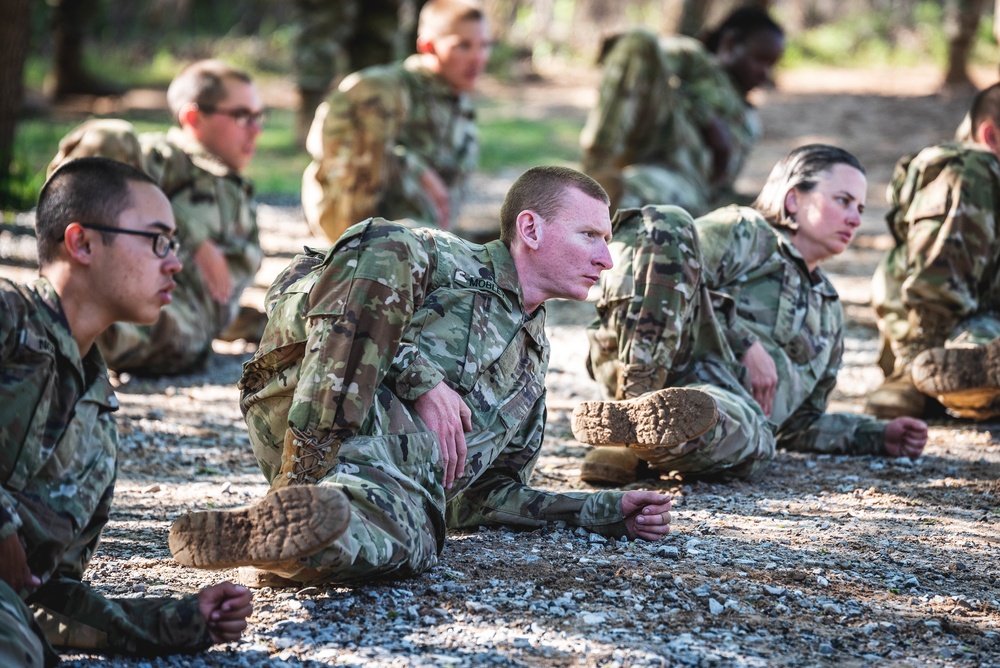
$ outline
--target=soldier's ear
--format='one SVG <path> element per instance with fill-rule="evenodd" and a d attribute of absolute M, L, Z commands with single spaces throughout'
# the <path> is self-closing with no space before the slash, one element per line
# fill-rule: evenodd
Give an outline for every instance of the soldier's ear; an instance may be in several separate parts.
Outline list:
<path fill-rule="evenodd" d="M 201 119 L 200 112 L 197 104 L 193 103 L 187 103 L 182 105 L 178 113 L 178 122 L 181 127 L 189 126 L 193 127 L 197 127 Z"/>
<path fill-rule="evenodd" d="M 530 249 L 537 250 L 541 242 L 542 234 L 542 222 L 536 213 L 530 210 L 525 210 L 518 214 L 515 222 L 515 226 L 519 237 L 524 244 Z"/>
<path fill-rule="evenodd" d="M 789 189 L 785 196 L 784 205 L 785 210 L 789 217 L 795 218 L 794 217 L 798 210 L 797 194 L 798 192 L 794 187 Z"/>
<path fill-rule="evenodd" d="M 79 264 L 89 265 L 93 262 L 92 248 L 91 250 L 92 233 L 77 222 L 72 222 L 66 228 L 64 234 L 63 245 L 70 257 Z"/>
<path fill-rule="evenodd" d="M 425 37 L 418 37 L 416 44 L 416 51 L 418 54 L 429 55 L 436 55 L 436 48 L 433 39 Z"/>
<path fill-rule="evenodd" d="M 991 120 L 987 120 L 981 123 L 977 131 L 977 141 L 990 149 L 995 155 L 1000 155 L 1000 131 Z"/>

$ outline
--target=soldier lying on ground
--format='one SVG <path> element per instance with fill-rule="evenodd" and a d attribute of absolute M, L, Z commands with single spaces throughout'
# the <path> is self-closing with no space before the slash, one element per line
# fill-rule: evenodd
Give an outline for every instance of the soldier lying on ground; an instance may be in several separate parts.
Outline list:
<path fill-rule="evenodd" d="M 166 132 L 137 135 L 131 124 L 118 120 L 90 120 L 72 131 L 60 143 L 60 151 L 50 165 L 50 172 L 65 161 L 86 156 L 103 156 L 127 162 L 148 172 L 169 197 L 182 243 L 184 268 L 178 276 L 174 299 L 153 326 L 118 322 L 100 336 L 97 342 L 111 370 L 149 375 L 178 374 L 198 369 L 208 357 L 214 338 L 259 340 L 265 318 L 255 309 L 241 308 L 239 302 L 244 288 L 251 284 L 262 260 L 251 184 L 240 174 L 253 156 L 262 121 L 261 101 L 249 75 L 220 61 L 208 60 L 190 64 L 172 82 L 166 94 L 171 113 L 179 125 Z"/>
<path fill-rule="evenodd" d="M 477 0 L 430 0 L 421 10 L 418 23 L 417 53 L 401 63 L 365 69 L 348 76 L 318 109 L 306 143 L 313 160 L 303 175 L 302 200 L 305 217 L 314 233 L 335 242 L 350 225 L 373 215 L 447 230 L 455 225 L 469 177 L 476 167 L 478 151 L 473 108 L 468 96 L 484 69 L 491 48 L 486 18 Z"/>
<path fill-rule="evenodd" d="M 263 502 L 248 509 L 194 513 L 177 519 L 171 531 L 170 546 L 180 563 L 207 568 L 254 565 L 298 582 L 341 582 L 419 574 L 437 563 L 448 528 L 502 524 L 534 528 L 559 520 L 605 535 L 656 540 L 669 533 L 670 499 L 655 492 L 552 493 L 527 487 L 541 448 L 545 417 L 544 379 L 549 357 L 543 302 L 552 298 L 584 299 L 602 271 L 612 266 L 607 245 L 611 230 L 607 196 L 595 181 L 567 167 L 536 167 L 522 175 L 511 188 L 501 209 L 501 240 L 475 246 L 440 230 L 408 228 L 375 218 L 351 227 L 331 250 L 300 255 L 276 280 L 266 298 L 269 323 L 257 355 L 244 367 L 241 401 L 255 455 L 273 490 Z M 684 411 L 702 395 L 693 391 L 672 406 L 679 414 L 672 424 L 664 421 L 662 438 L 677 441 L 709 428 L 715 414 Z M 280 508 L 290 493 L 316 495 L 314 515 L 299 522 L 283 518 Z"/>
<path fill-rule="evenodd" d="M 156 320 L 161 307 L 170 302 L 174 279 L 181 266 L 176 257 L 175 226 L 169 202 L 150 178 L 129 166 L 99 157 L 75 161 L 56 172 L 42 190 L 37 210 L 38 252 L 41 278 L 25 287 L 0 279 L 0 469 L 0 644 L 0 666 L 50 666 L 60 661 L 53 647 L 150 655 L 194 651 L 215 643 L 239 640 L 251 610 L 250 591 L 226 582 L 181 599 L 107 599 L 80 581 L 109 517 L 117 468 L 118 433 L 111 413 L 119 407 L 94 340 L 117 318 L 148 323 Z"/>
<path fill-rule="evenodd" d="M 896 243 L 876 269 L 871 292 L 883 341 L 882 367 L 887 376 L 883 385 L 870 395 L 866 410 L 882 417 L 905 415 L 921 417 L 934 412 L 932 396 L 957 415 L 982 420 L 1000 415 L 1000 304 L 1000 241 L 997 216 L 1000 204 L 1000 83 L 978 93 L 970 109 L 969 139 L 930 147 L 898 161 L 889 189 L 890 210 L 886 218 Z"/>
<path fill-rule="evenodd" d="M 634 401 L 583 403 L 574 415 L 574 433 L 582 442 L 630 447 L 598 449 L 587 454 L 583 474 L 586 480 L 619 483 L 634 479 L 640 458 L 658 471 L 748 477 L 768 466 L 778 445 L 792 450 L 917 457 L 928 436 L 924 422 L 902 417 L 886 424 L 866 415 L 825 412 L 842 361 L 844 319 L 839 297 L 819 265 L 846 250 L 861 222 L 868 182 L 855 156 L 833 146 L 809 145 L 794 150 L 774 167 L 753 208 L 728 206 L 693 221 L 685 211 L 669 205 L 620 210 L 613 228 L 615 269 L 602 276 L 597 320 L 590 329 L 589 368 L 611 398 Z M 664 447 L 643 431 L 641 412 L 661 401 L 655 391 L 669 387 L 694 387 L 708 394 L 719 409 L 719 421 L 703 436 L 674 447 Z"/>
<path fill-rule="evenodd" d="M 703 43 L 685 36 L 658 37 L 641 29 L 619 36 L 605 57 L 599 101 L 590 114 L 581 136 L 584 170 L 602 184 L 612 197 L 612 209 L 656 204 L 676 204 L 697 216 L 719 206 L 740 201 L 732 187 L 749 153 L 762 132 L 756 111 L 746 98 L 750 91 L 770 80 L 772 68 L 784 53 L 783 30 L 762 10 L 748 7 L 735 10 Z"/>

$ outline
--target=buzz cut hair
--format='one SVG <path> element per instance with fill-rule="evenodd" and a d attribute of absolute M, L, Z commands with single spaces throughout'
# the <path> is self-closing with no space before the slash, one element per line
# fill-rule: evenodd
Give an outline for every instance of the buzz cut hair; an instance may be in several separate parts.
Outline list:
<path fill-rule="evenodd" d="M 202 108 L 213 108 L 225 100 L 228 94 L 225 82 L 233 80 L 252 85 L 253 81 L 247 72 L 219 60 L 207 59 L 189 64 L 176 76 L 168 87 L 167 96 L 168 107 L 175 121 L 179 121 L 181 111 L 184 106 L 192 103 Z"/>
<path fill-rule="evenodd" d="M 538 166 L 530 169 L 521 175 L 510 188 L 501 207 L 500 218 L 500 240 L 509 248 L 516 235 L 516 221 L 521 212 L 530 210 L 546 221 L 553 221 L 561 211 L 567 190 L 573 188 L 592 198 L 610 206 L 610 200 L 603 187 L 590 177 L 583 173 L 571 168 L 559 166 Z"/>
<path fill-rule="evenodd" d="M 42 187 L 36 211 L 36 231 L 39 265 L 43 268 L 58 258 L 58 249 L 65 235 L 66 228 L 71 222 L 88 223 L 117 227 L 121 213 L 134 205 L 129 183 L 148 183 L 158 188 L 156 182 L 146 173 L 130 165 L 112 159 L 99 157 L 86 157 L 68 161 L 55 170 Z M 103 243 L 110 243 L 114 238 L 110 233 L 101 232 Z"/>
<path fill-rule="evenodd" d="M 418 39 L 429 40 L 456 33 L 459 24 L 466 21 L 483 21 L 487 18 L 482 5 L 478 0 L 429 0 L 423 7 L 419 13 L 417 30 Z"/>
<path fill-rule="evenodd" d="M 971 125 L 973 136 L 975 136 L 976 131 L 983 122 L 990 121 L 1000 130 L 1000 83 L 996 83 L 980 91 L 975 97 L 970 108 Z"/>

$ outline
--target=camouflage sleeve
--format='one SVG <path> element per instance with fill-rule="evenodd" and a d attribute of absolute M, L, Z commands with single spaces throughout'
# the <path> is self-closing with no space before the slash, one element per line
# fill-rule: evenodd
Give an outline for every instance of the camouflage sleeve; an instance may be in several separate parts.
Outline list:
<path fill-rule="evenodd" d="M 729 313 L 733 316 L 726 319 L 724 333 L 736 360 L 742 360 L 745 353 L 757 340 L 756 336 L 745 327 L 729 305 L 723 307 L 720 302 L 730 302 L 733 298 L 729 293 L 751 269 L 755 268 L 763 258 L 771 257 L 777 250 L 777 245 L 771 234 L 760 234 L 757 224 L 736 213 L 746 210 L 728 207 L 697 219 L 695 223 L 702 246 L 706 285 L 720 304 L 716 304 L 718 313 Z"/>
<path fill-rule="evenodd" d="M 906 278 L 902 286 L 902 303 L 907 310 L 940 313 L 956 322 L 978 310 L 980 297 L 979 290 L 990 262 L 992 253 L 984 251 L 995 247 L 997 241 L 995 208 L 999 188 L 994 156 L 980 151 L 965 151 L 947 162 L 936 175 L 929 173 L 920 176 L 921 182 L 904 214 L 906 225 Z M 923 162 L 915 160 L 911 168 L 920 168 Z"/>
<path fill-rule="evenodd" d="M 396 179 L 403 164 L 397 151 L 397 141 L 406 111 L 403 87 L 395 78 L 384 76 L 360 76 L 356 73 L 344 81 L 319 108 L 306 144 L 314 162 L 306 173 L 319 185 L 321 199 L 304 205 L 315 226 L 326 219 L 337 221 L 341 229 L 379 213 L 378 203 L 388 183 Z"/>
<path fill-rule="evenodd" d="M 663 70 L 656 38 L 653 34 L 643 31 L 634 31 L 622 36 L 611 50 L 605 61 L 597 105 L 591 110 L 579 140 L 583 151 L 583 170 L 601 183 L 615 202 L 622 194 L 621 168 L 637 161 L 637 154 L 648 142 L 647 134 L 655 121 L 655 114 L 663 101 L 659 99 L 667 90 L 666 75 Z"/>
<path fill-rule="evenodd" d="M 18 335 L 19 327 L 14 324 L 20 321 L 20 317 L 13 305 L 8 302 L 8 292 L 0 289 L 0 360 L 9 359 L 19 344 Z M 17 505 L 13 496 L 5 489 L 0 486 L 0 541 L 17 532 L 23 523 L 17 511 Z M 18 452 L 13 451 L 15 445 L 9 437 L 4 434 L 4 426 L 0 424 L 0 445 L 4 449 L 0 454 L 0 480 L 7 481 L 11 476 L 13 467 L 18 457 Z"/>
<path fill-rule="evenodd" d="M 621 507 L 621 498 L 625 492 L 616 491 L 557 493 L 529 488 L 528 483 L 540 454 L 545 418 L 545 397 L 543 393 L 511 442 L 481 476 L 459 496 L 449 502 L 447 512 L 448 526 L 453 528 L 500 524 L 528 528 L 540 528 L 551 522 L 561 521 L 608 536 L 619 537 L 627 535 Z"/>
<path fill-rule="evenodd" d="M 149 656 L 196 651 L 210 647 L 212 641 L 207 625 L 198 607 L 197 595 L 189 595 L 182 598 L 108 599 L 79 580 L 68 578 L 54 578 L 38 589 L 27 602 L 35 609 L 37 622 L 54 647 L 88 650 L 110 650 L 127 654 Z"/>
<path fill-rule="evenodd" d="M 815 452 L 834 454 L 863 455 L 884 453 L 884 423 L 870 415 L 847 413 L 826 413 L 830 395 L 835 387 L 843 352 L 843 338 L 839 337 L 835 348 L 831 355 L 831 360 L 813 391 L 802 404 L 779 428 L 776 435 L 777 445 L 792 451 Z"/>
<path fill-rule="evenodd" d="M 81 579 L 86 568 L 96 548 L 104 528 L 108 524 L 114 493 L 114 484 L 105 489 L 97 505 L 86 526 L 64 550 L 55 571 L 55 575 L 77 580 Z M 117 441 L 117 432 L 114 424 L 110 423 L 115 430 L 112 434 L 105 434 L 105 438 L 114 437 Z"/>
<path fill-rule="evenodd" d="M 298 383 L 288 418 L 288 424 L 302 430 L 318 430 L 322 433 L 337 432 L 343 437 L 357 432 L 371 407 L 376 387 L 392 372 L 411 384 L 410 393 L 420 394 L 418 376 L 429 382 L 431 365 L 414 351 L 401 349 L 404 334 L 415 312 L 427 293 L 436 265 L 436 250 L 429 236 L 422 236 L 399 225 L 376 219 L 364 225 L 358 225 L 326 255 L 324 266 L 309 294 L 306 317 L 310 326 L 305 348 L 314 354 L 303 355 Z M 389 358 L 383 351 L 401 350 L 395 358 Z"/>

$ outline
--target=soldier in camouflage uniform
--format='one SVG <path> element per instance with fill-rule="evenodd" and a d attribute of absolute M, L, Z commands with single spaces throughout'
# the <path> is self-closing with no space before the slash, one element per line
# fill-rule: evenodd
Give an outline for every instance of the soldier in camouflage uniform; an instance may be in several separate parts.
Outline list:
<path fill-rule="evenodd" d="M 164 309 L 159 320 L 151 326 L 117 322 L 97 340 L 109 367 L 117 371 L 155 375 L 184 373 L 199 367 L 211 352 L 212 339 L 259 338 L 264 316 L 252 309 L 241 309 L 239 302 L 244 288 L 251 284 L 262 260 L 251 183 L 240 174 L 252 157 L 261 128 L 261 101 L 249 76 L 223 63 L 209 60 L 193 63 L 174 79 L 168 91 L 168 104 L 179 125 L 165 133 L 136 134 L 133 126 L 121 120 L 93 120 L 83 124 L 64 137 L 49 172 L 67 160 L 88 156 L 102 156 L 124 161 L 143 169 L 153 177 L 171 200 L 183 249 L 184 269 L 178 276 L 173 302 Z"/>
<path fill-rule="evenodd" d="M 350 72 L 399 60 L 412 51 L 415 35 L 415 15 L 424 2 L 417 0 L 296 0 L 296 28 L 293 44 L 294 65 L 300 96 L 297 131 L 301 143 L 304 139 L 316 109 L 335 79 Z"/>
<path fill-rule="evenodd" d="M 352 226 L 330 251 L 300 254 L 267 293 L 268 326 L 258 353 L 244 367 L 241 401 L 257 461 L 275 490 L 296 482 L 341 489 L 351 502 L 349 530 L 325 550 L 277 573 L 297 581 L 358 581 L 378 575 L 405 576 L 422 572 L 437 563 L 447 527 L 503 524 L 536 528 L 558 519 L 606 535 L 656 540 L 669 532 L 669 498 L 649 491 L 552 494 L 526 486 L 540 453 L 545 419 L 544 377 L 549 357 L 543 301 L 555 297 L 581 299 L 609 265 L 610 220 L 606 195 L 596 182 L 569 168 L 545 167 L 530 169 L 513 184 L 501 210 L 501 240 L 478 246 L 436 229 L 411 229 L 377 218 Z M 206 533 L 229 525 L 226 514 L 209 511 Z"/>
<path fill-rule="evenodd" d="M 899 415 L 924 416 L 932 407 L 927 395 L 940 398 L 946 407 L 961 416 L 979 419 L 1000 415 L 1000 388 L 995 380 L 977 390 L 980 381 L 956 379 L 964 388 L 943 389 L 932 377 L 940 373 L 935 360 L 944 355 L 943 349 L 920 361 L 922 352 L 946 347 L 952 349 L 970 348 L 981 369 L 991 367 L 982 347 L 1000 335 L 1000 249 L 997 213 L 1000 203 L 1000 85 L 994 85 L 979 93 L 972 104 L 968 140 L 932 146 L 898 161 L 888 191 L 890 210 L 886 218 L 896 243 L 877 268 L 873 283 L 872 295 L 883 340 L 883 369 L 886 373 L 885 383 L 870 395 L 866 410 L 884 417 Z M 964 355 L 960 351 L 948 354 L 949 358 Z M 922 387 L 918 375 L 926 380 Z"/>
<path fill-rule="evenodd" d="M 753 208 L 730 206 L 694 220 L 677 206 L 653 206 L 619 211 L 613 228 L 615 268 L 602 277 L 597 321 L 590 327 L 590 370 L 612 398 L 627 399 L 668 386 L 696 387 L 714 397 L 721 417 L 706 435 L 673 448 L 629 448 L 657 470 L 748 477 L 765 468 L 779 446 L 789 449 L 850 454 L 919 455 L 926 439 L 926 424 L 908 417 L 886 424 L 864 415 L 825 413 L 843 353 L 843 313 L 836 291 L 819 266 L 822 261 L 845 250 L 859 224 L 867 187 L 863 171 L 854 156 L 832 146 L 811 145 L 798 148 L 776 165 Z M 629 461 L 601 449 L 587 454 L 596 471 L 609 461 Z"/>
<path fill-rule="evenodd" d="M 648 204 L 676 204 L 696 215 L 739 199 L 732 187 L 750 151 L 761 135 L 759 117 L 747 100 L 748 92 L 770 80 L 772 68 L 784 52 L 783 31 L 765 12 L 756 8 L 742 8 L 731 14 L 703 43 L 681 35 L 660 38 L 640 29 L 617 38 L 606 57 L 598 104 L 591 112 L 581 136 L 584 171 L 600 182 L 612 196 L 612 208 L 639 207 Z"/>
<path fill-rule="evenodd" d="M 466 93 L 472 90 L 488 59 L 490 44 L 485 17 L 476 0 L 430 0 L 421 11 L 418 27 L 417 53 L 401 63 L 371 68 L 352 74 L 319 106 L 306 145 L 313 159 L 303 175 L 302 199 L 305 216 L 314 233 L 336 241 L 348 226 L 373 215 L 408 222 L 413 225 L 449 229 L 455 225 L 467 183 L 477 163 L 478 151 L 473 107 Z"/>
<path fill-rule="evenodd" d="M 250 610 L 250 592 L 226 582 L 181 599 L 143 598 L 107 599 L 80 581 L 109 517 L 117 468 L 118 433 L 111 413 L 119 408 L 102 357 L 94 343 L 99 332 L 118 316 L 150 323 L 168 298 L 179 263 L 175 255 L 174 224 L 167 198 L 144 173 L 111 160 L 92 158 L 73 162 L 57 172 L 42 190 L 37 211 L 40 278 L 29 286 L 0 280 L 0 595 L 0 666 L 39 666 L 59 663 L 54 647 L 148 655 L 192 651 L 239 639 Z"/>

